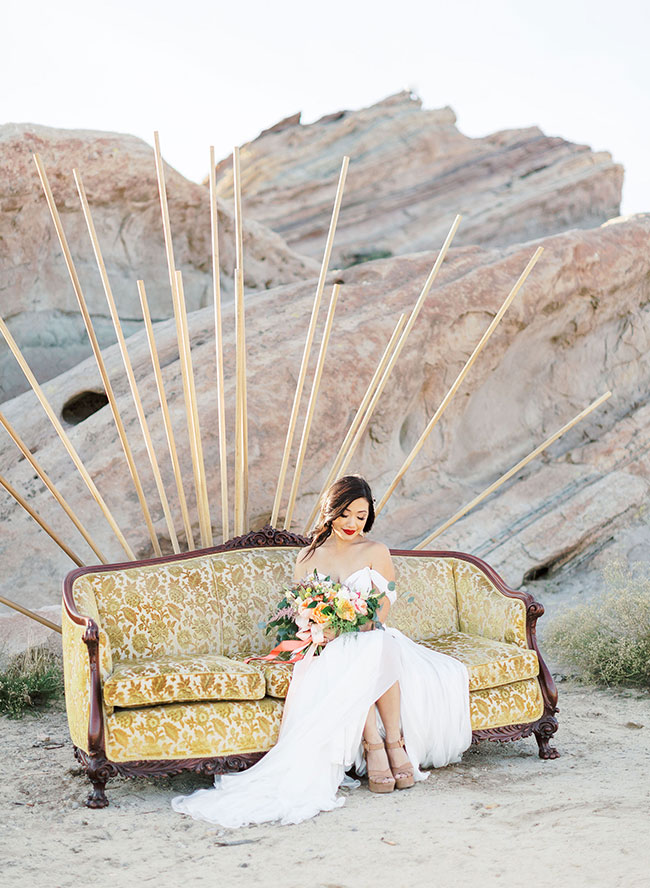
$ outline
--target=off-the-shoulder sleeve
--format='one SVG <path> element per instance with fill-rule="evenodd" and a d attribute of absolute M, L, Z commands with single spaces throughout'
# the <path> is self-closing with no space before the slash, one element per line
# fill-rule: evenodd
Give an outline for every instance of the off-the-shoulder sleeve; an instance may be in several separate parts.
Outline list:
<path fill-rule="evenodd" d="M 371 568 L 369 570 L 370 576 L 375 587 L 385 594 L 392 605 L 396 599 L 396 593 L 395 589 L 389 589 L 389 582 L 381 573 Z"/>

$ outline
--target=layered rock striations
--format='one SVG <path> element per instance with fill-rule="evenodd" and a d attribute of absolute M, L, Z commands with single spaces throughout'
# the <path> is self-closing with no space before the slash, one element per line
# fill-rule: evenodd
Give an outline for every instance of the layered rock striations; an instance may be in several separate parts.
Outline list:
<path fill-rule="evenodd" d="M 90 354 L 90 347 L 32 157 L 37 151 L 43 159 L 100 343 L 104 346 L 116 340 L 72 174 L 76 167 L 82 176 L 125 333 L 134 332 L 143 321 L 135 281 L 144 279 L 154 320 L 171 317 L 172 308 L 152 147 L 136 137 L 103 132 L 62 130 L 29 124 L 9 124 L 0 127 L 0 311 L 40 382 L 53 377 Z M 208 305 L 212 298 L 212 276 L 209 196 L 206 188 L 189 180 L 165 165 L 176 265 L 183 272 L 189 310 Z M 251 219 L 245 224 L 246 288 L 259 290 L 318 274 L 318 262 L 296 255 L 278 235 Z M 234 263 L 234 227 L 231 203 L 222 199 L 219 210 L 220 260 L 224 293 L 231 292 Z M 4 343 L 0 340 L 0 402 L 28 388 Z"/>
<path fill-rule="evenodd" d="M 502 246 L 575 228 L 593 227 L 619 214 L 623 168 L 612 161 L 611 155 L 547 135 L 536 127 L 498 132 L 483 138 L 469 138 L 458 131 L 452 109 L 424 110 L 419 99 L 403 91 L 368 108 L 329 115 L 311 124 L 301 125 L 299 114 L 280 122 L 240 149 L 245 213 L 277 231 L 297 252 L 319 258 L 330 220 L 332 196 L 339 175 L 343 154 L 351 157 L 333 256 L 333 264 L 346 265 L 370 258 L 439 248 L 456 213 L 464 215 L 464 223 L 454 243 Z M 231 160 L 221 162 L 220 191 L 227 199 L 232 196 Z"/>
<path fill-rule="evenodd" d="M 641 215 L 589 230 L 576 230 L 544 238 L 541 259 L 378 521 L 375 535 L 395 546 L 412 546 L 609 387 L 615 393 L 609 402 L 432 545 L 483 554 L 513 585 L 613 545 L 642 546 L 648 535 L 640 520 L 650 487 L 650 258 L 647 251 L 650 217 Z M 462 246 L 451 248 L 349 469 L 368 476 L 378 501 L 537 246 L 537 242 L 501 247 Z M 368 262 L 329 275 L 326 296 L 335 278 L 342 286 L 295 515 L 295 528 L 301 529 L 399 314 L 412 308 L 437 254 L 428 252 Z M 269 520 L 288 417 L 310 314 L 315 284 L 299 282 L 260 292 L 247 307 L 250 514 L 254 527 Z M 2 491 L 0 503 L 2 577 L 0 593 L 34 607 L 57 601 L 61 576 L 73 565 Z M 69 434 L 138 556 L 149 555 L 151 547 L 109 411 L 105 406 L 71 429 Z M 124 555 L 31 393 L 22 394 L 2 407 L 111 559 L 124 560 Z M 212 310 L 204 307 L 189 315 L 213 523 L 219 541 L 219 483 Z M 0 470 L 85 560 L 94 561 L 92 554 L 3 432 L 0 438 Z M 145 339 L 139 332 L 128 341 L 178 529 L 182 528 Z M 183 409 L 182 386 L 173 322 L 156 326 L 161 359 L 188 492 L 192 476 Z M 160 507 L 116 349 L 111 346 L 105 354 L 161 539 L 169 550 Z M 86 360 L 45 385 L 57 412 L 73 395 L 100 387 L 93 361 Z M 231 308 L 223 309 L 232 504 L 234 365 L 234 321 Z M 323 303 L 311 367 L 312 373 L 326 309 Z"/>

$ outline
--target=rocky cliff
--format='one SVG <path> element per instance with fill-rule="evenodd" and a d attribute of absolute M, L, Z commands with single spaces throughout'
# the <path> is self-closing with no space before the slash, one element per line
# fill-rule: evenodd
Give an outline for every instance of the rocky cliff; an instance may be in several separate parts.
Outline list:
<path fill-rule="evenodd" d="M 362 110 L 333 113 L 312 124 L 301 125 L 299 114 L 280 122 L 241 148 L 245 214 L 276 230 L 299 253 L 319 258 L 331 211 L 331 193 L 337 182 L 343 154 L 351 158 L 333 258 L 334 264 L 345 265 L 369 258 L 438 249 L 456 212 L 465 217 L 455 243 L 503 246 L 575 228 L 590 228 L 618 215 L 624 169 L 612 161 L 611 155 L 546 134 L 536 127 L 498 132 L 483 138 L 470 138 L 459 132 L 452 109 L 425 110 L 419 99 L 404 91 Z M 231 159 L 221 161 L 220 191 L 227 199 L 232 196 Z"/>
<path fill-rule="evenodd" d="M 116 341 L 71 170 L 76 167 L 82 175 L 120 316 L 127 334 L 140 328 L 142 319 L 136 285 L 137 278 L 145 279 L 153 318 L 164 319 L 172 314 L 152 147 L 132 136 L 101 132 L 61 130 L 29 124 L 0 125 L 0 314 L 8 324 L 40 382 L 54 376 L 90 355 L 90 347 L 32 157 L 36 151 L 42 156 L 101 345 Z M 184 275 L 189 309 L 196 309 L 209 303 L 212 297 L 209 197 L 206 187 L 189 181 L 167 165 L 166 176 L 176 262 Z M 296 255 L 279 236 L 250 218 L 245 226 L 246 286 L 256 291 L 318 274 L 318 262 Z M 225 295 L 231 292 L 234 257 L 234 229 L 231 203 L 220 201 L 220 257 Z M 0 344 L 0 403 L 28 387 L 2 340 Z"/>

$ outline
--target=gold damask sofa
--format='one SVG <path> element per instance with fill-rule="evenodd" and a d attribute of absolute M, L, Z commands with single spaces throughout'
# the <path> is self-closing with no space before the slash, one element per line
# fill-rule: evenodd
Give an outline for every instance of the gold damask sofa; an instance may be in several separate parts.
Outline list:
<path fill-rule="evenodd" d="M 214 548 L 138 562 L 74 569 L 64 580 L 62 620 L 66 706 L 74 751 L 94 786 L 86 804 L 91 808 L 108 805 L 104 787 L 109 776 L 167 775 L 189 770 L 211 775 L 249 767 L 276 743 L 292 667 L 288 664 L 244 663 L 247 655 L 268 653 L 274 641 L 262 632 L 284 585 L 291 581 L 297 548 L 307 541 L 295 535 L 268 527 Z M 535 624 L 544 609 L 527 593 L 510 590 L 493 570 L 479 559 L 462 553 L 393 550 L 398 590 L 409 590 L 392 607 L 389 622 L 429 648 L 460 658 L 468 667 L 470 678 L 470 706 L 474 739 L 511 740 L 535 734 L 542 759 L 559 755 L 548 743 L 556 729 L 556 688 L 536 644 Z"/>

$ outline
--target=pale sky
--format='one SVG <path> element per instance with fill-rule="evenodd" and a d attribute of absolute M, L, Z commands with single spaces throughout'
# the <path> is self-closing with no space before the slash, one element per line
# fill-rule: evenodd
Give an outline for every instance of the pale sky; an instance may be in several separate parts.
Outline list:
<path fill-rule="evenodd" d="M 460 0 L 444 3 L 410 0 L 328 0 L 319 4 L 303 0 L 214 0 L 112 0 L 108 3 L 89 0 L 35 0 L 29 3 L 4 3 L 1 72 L 4 89 L 0 122 L 33 122 L 52 126 L 133 133 L 151 143 L 153 130 L 159 129 L 165 158 L 190 179 L 201 180 L 207 172 L 209 144 L 214 144 L 219 158 L 282 118 L 302 109 L 304 123 L 336 110 L 361 108 L 407 87 L 420 94 L 426 108 L 453 106 L 461 132 L 471 136 L 538 124 L 545 132 L 610 152 L 626 168 L 622 212 L 650 211 L 649 34 L 650 11 L 642 0 Z"/>

